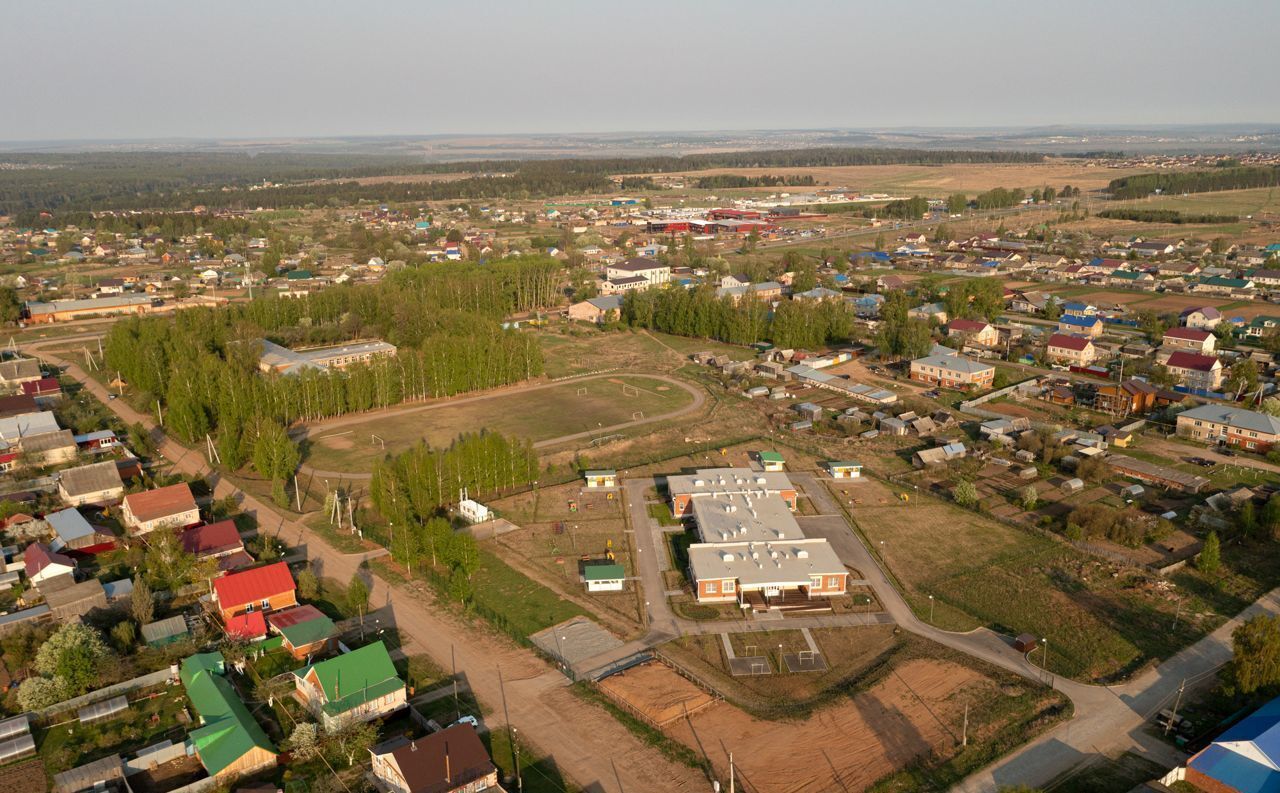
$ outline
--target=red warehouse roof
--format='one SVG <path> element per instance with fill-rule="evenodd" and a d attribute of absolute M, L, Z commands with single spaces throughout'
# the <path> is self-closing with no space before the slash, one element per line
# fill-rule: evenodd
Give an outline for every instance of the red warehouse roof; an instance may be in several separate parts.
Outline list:
<path fill-rule="evenodd" d="M 266 566 L 228 575 L 215 581 L 214 588 L 219 605 L 223 610 L 261 601 L 295 589 L 295 584 L 287 564 L 283 561 Z"/>

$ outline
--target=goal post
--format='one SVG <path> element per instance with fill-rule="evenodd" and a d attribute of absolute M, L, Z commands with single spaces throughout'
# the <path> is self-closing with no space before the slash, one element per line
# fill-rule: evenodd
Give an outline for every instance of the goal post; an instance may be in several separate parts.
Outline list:
<path fill-rule="evenodd" d="M 637 387 L 623 383 L 622 388 L 622 392 L 624 396 L 631 397 L 637 397 L 639 394 L 639 390 Z"/>
<path fill-rule="evenodd" d="M 583 396 L 587 395 L 588 388 L 584 386 L 577 387 L 576 394 L 578 396 Z"/>
<path fill-rule="evenodd" d="M 635 411 L 632 415 L 632 420 L 635 421 L 644 420 L 644 411 Z"/>

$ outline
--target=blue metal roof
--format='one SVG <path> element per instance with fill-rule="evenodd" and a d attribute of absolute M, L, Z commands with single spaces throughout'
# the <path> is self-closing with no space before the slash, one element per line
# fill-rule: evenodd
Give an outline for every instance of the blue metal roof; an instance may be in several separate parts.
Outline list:
<path fill-rule="evenodd" d="M 1273 769 L 1280 763 L 1280 697 L 1272 700 L 1222 734 L 1214 743 L 1192 758 L 1188 765 L 1206 776 L 1242 793 L 1280 793 L 1280 772 Z"/>
<path fill-rule="evenodd" d="M 1063 315 L 1059 320 L 1060 324 L 1065 324 L 1075 326 L 1090 328 L 1100 321 L 1097 317 L 1083 317 L 1071 315 Z"/>

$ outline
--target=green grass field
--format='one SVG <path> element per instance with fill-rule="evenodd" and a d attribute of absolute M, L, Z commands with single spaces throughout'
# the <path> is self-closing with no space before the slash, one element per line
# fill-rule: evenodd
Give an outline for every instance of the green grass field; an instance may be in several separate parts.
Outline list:
<path fill-rule="evenodd" d="M 1234 214 L 1242 218 L 1267 212 L 1280 212 L 1280 189 L 1272 188 L 1253 189 L 1198 193 L 1183 195 L 1165 195 L 1136 200 L 1111 202 L 1097 206 L 1103 208 L 1167 209 L 1196 214 Z"/>
<path fill-rule="evenodd" d="M 372 417 L 363 422 L 313 432 L 307 446 L 307 463 L 320 470 L 361 472 L 370 470 L 373 462 L 385 454 L 399 453 L 423 439 L 437 447 L 447 447 L 459 434 L 486 429 L 536 442 L 582 432 L 596 432 L 634 419 L 639 413 L 645 419 L 680 409 L 692 403 L 692 395 L 678 386 L 640 375 L 615 375 L 524 392 L 515 392 L 477 401 L 444 401 L 436 407 L 382 417 Z"/>
<path fill-rule="evenodd" d="M 586 615 L 584 611 L 574 603 L 560 598 L 557 594 L 512 568 L 490 551 L 482 550 L 480 556 L 480 567 L 472 578 L 475 606 L 493 621 L 502 622 L 499 626 L 513 633 L 526 637 L 545 628 L 576 616 Z"/>
<path fill-rule="evenodd" d="M 1196 639 L 1221 621 L 1211 616 L 1193 626 L 1185 618 L 1172 630 L 1173 607 L 1168 601 L 1144 597 L 1127 573 L 1113 579 L 1108 566 L 1048 538 L 1025 532 L 944 503 L 926 501 L 915 506 L 855 507 L 854 518 L 869 541 L 881 554 L 920 618 L 929 620 L 929 595 L 934 595 L 933 623 L 944 629 L 963 631 L 985 626 L 1010 636 L 1025 632 L 1049 638 L 1049 668 L 1056 673 L 1084 680 L 1106 679 L 1131 672 L 1152 658 L 1163 658 Z M 1212 606 L 1196 598 L 1183 611 L 1213 612 Z"/>

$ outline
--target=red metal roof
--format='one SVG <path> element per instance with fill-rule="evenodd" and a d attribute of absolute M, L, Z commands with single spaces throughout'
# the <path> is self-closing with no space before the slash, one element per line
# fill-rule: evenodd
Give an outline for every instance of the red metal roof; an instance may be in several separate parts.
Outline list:
<path fill-rule="evenodd" d="M 220 608 L 227 609 L 258 602 L 283 593 L 292 592 L 295 588 L 295 584 L 287 564 L 283 561 L 265 566 L 232 574 L 215 580 L 214 589 Z"/>
<path fill-rule="evenodd" d="M 262 638 L 267 632 L 265 619 L 262 612 L 254 611 L 235 616 L 226 621 L 226 632 L 231 636 L 251 640 Z"/>
<path fill-rule="evenodd" d="M 988 323 L 976 320 L 962 319 L 954 319 L 948 325 L 948 331 L 953 330 L 963 332 L 980 332 L 987 328 Z"/>
<path fill-rule="evenodd" d="M 281 611 L 272 612 L 269 620 L 271 627 L 279 630 L 316 619 L 324 618 L 324 614 L 316 607 L 310 604 L 305 604 L 296 607 Z"/>
<path fill-rule="evenodd" d="M 1200 371 L 1212 371 L 1215 366 L 1220 364 L 1217 357 L 1183 351 L 1173 352 L 1166 363 L 1169 368 L 1176 368 Z"/>
<path fill-rule="evenodd" d="M 1048 346 L 1080 351 L 1084 351 L 1091 342 L 1088 338 L 1063 334 L 1053 334 L 1048 341 Z"/>
<path fill-rule="evenodd" d="M 229 519 L 187 529 L 181 533 L 181 541 L 185 551 L 198 556 L 213 554 L 230 550 L 243 548 L 243 542 L 233 520 Z"/>
<path fill-rule="evenodd" d="M 1178 327 L 1167 330 L 1164 334 L 1164 338 L 1172 338 L 1200 342 L 1205 341 L 1211 334 L 1206 330 L 1184 327 Z"/>
<path fill-rule="evenodd" d="M 47 377 L 34 381 L 26 382 L 22 384 L 22 390 L 24 394 L 33 395 L 41 395 L 59 393 L 61 392 L 61 387 L 59 381 L 54 377 Z"/>
<path fill-rule="evenodd" d="M 69 568 L 75 568 L 76 562 L 64 554 L 53 552 L 41 543 L 37 542 L 28 546 L 24 553 L 24 571 L 29 578 L 55 563 L 60 564 Z"/>

